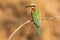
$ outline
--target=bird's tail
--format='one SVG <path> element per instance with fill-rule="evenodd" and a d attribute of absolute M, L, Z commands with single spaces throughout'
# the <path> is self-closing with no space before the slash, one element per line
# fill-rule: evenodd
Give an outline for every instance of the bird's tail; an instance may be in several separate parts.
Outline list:
<path fill-rule="evenodd" d="M 38 36 L 39 38 L 40 34 L 40 27 L 36 29 L 36 36 Z"/>

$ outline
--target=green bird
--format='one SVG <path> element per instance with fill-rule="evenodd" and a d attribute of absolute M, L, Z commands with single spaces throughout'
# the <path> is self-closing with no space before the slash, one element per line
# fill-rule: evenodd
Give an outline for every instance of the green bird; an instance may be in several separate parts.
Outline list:
<path fill-rule="evenodd" d="M 36 8 L 35 4 L 31 4 L 31 5 L 25 7 L 28 7 L 26 8 L 31 7 L 32 12 L 31 10 L 31 12 L 32 20 L 36 26 L 36 36 L 38 36 L 39 38 L 40 34 L 40 29 L 41 19 L 40 21 L 41 17 L 41 14 L 39 10 L 37 9 Z"/>
<path fill-rule="evenodd" d="M 40 36 L 40 29 L 41 19 L 40 21 L 41 17 L 41 14 L 39 10 L 37 9 L 36 8 L 35 4 L 31 4 L 30 6 L 32 10 L 31 12 L 32 20 L 36 26 L 36 36 Z"/>

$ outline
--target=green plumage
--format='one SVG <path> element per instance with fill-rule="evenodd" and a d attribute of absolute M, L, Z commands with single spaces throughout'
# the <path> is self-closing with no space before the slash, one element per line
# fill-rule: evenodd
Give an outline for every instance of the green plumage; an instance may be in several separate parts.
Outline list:
<path fill-rule="evenodd" d="M 36 30 L 36 34 L 39 38 L 40 34 L 40 28 L 37 28 Z"/>
<path fill-rule="evenodd" d="M 36 35 L 39 36 L 40 34 L 40 25 L 41 21 L 40 18 L 41 20 L 41 15 L 39 11 L 40 10 L 35 9 L 37 10 L 32 10 L 31 17 L 32 15 L 32 19 L 34 23 L 35 24 L 37 29 L 36 30 Z"/>

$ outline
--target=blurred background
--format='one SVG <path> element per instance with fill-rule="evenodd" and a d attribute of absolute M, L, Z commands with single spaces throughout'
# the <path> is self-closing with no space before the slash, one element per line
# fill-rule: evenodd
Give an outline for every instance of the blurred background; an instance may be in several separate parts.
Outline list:
<path fill-rule="evenodd" d="M 40 11 L 43 19 L 44 18 L 48 18 L 53 17 L 60 16 L 60 1 L 58 0 L 0 0 L 0 40 L 8 40 L 9 37 L 14 30 L 15 32 L 16 27 L 17 28 L 22 24 L 28 20 L 31 20 L 31 9 L 30 8 L 26 8 L 26 6 L 32 3 L 36 4 L 37 7 Z M 36 37 L 35 33 L 36 29 L 34 24 L 35 23 L 31 22 L 27 24 L 23 26 L 25 27 L 23 27 L 17 32 L 15 34 L 12 38 L 11 40 L 60 40 L 60 18 L 55 19 L 57 18 L 50 20 L 42 20 L 41 24 L 41 28 L 40 26 L 41 30 L 40 28 L 41 33 L 40 37 Z"/>

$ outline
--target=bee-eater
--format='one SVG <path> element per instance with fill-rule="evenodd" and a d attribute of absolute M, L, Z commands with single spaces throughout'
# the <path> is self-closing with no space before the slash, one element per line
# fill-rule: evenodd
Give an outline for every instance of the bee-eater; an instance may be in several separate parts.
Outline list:
<path fill-rule="evenodd" d="M 36 36 L 40 36 L 40 27 L 41 22 L 40 18 L 41 20 L 41 15 L 40 11 L 36 8 L 35 4 L 31 4 L 30 6 L 32 11 L 31 12 L 32 20 L 36 26 Z"/>

